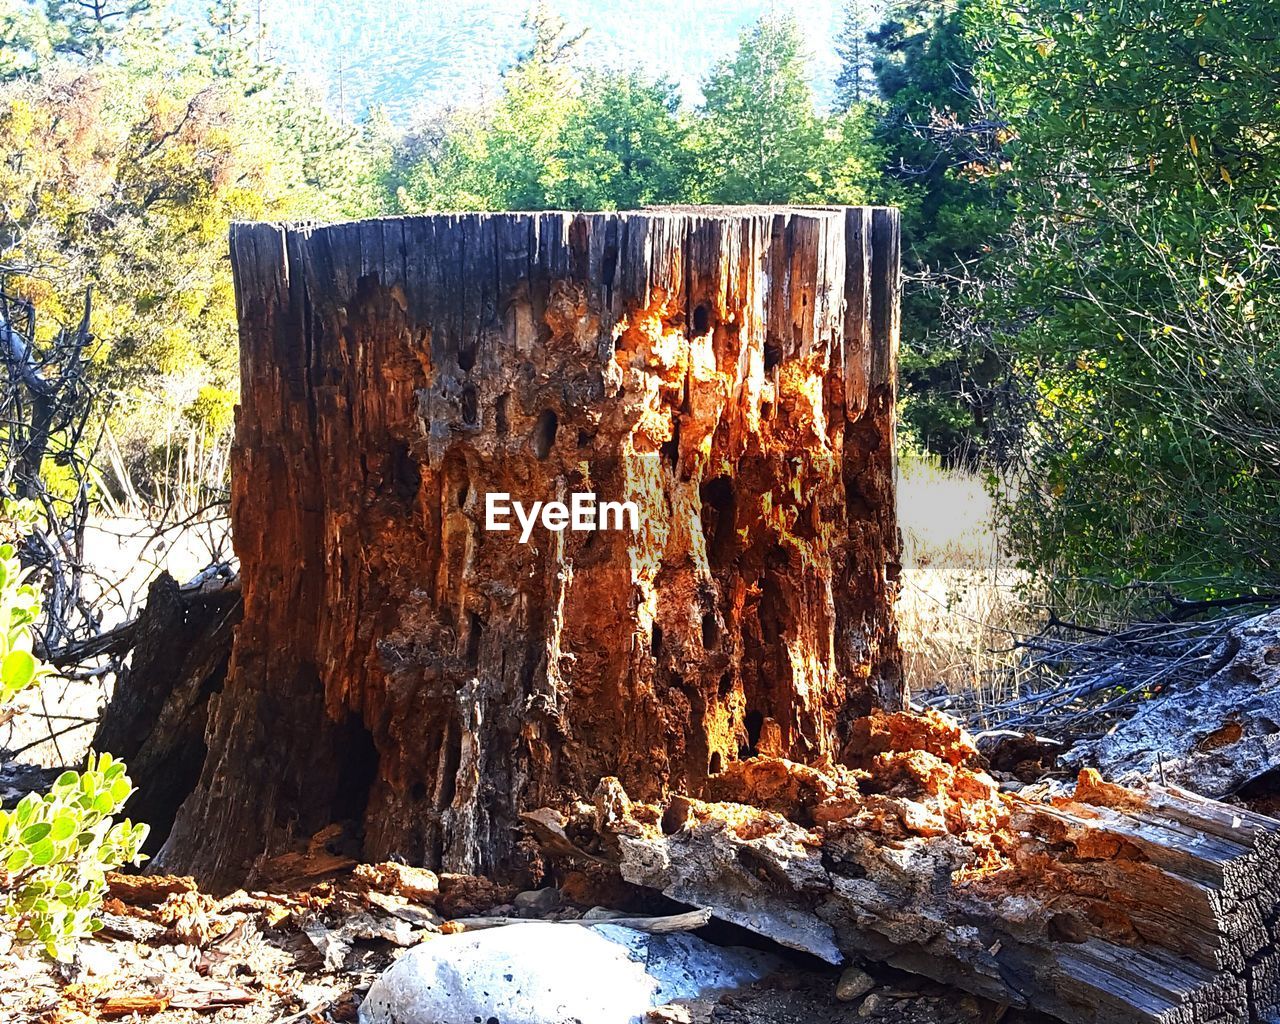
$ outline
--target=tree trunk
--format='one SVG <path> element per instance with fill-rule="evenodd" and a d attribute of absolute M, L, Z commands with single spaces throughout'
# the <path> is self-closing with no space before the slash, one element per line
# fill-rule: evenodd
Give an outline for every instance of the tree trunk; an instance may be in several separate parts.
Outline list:
<path fill-rule="evenodd" d="M 519 812 L 592 793 L 601 777 L 615 776 L 639 799 L 702 793 L 731 762 L 759 753 L 812 762 L 837 757 L 859 715 L 903 704 L 892 604 L 899 561 L 892 460 L 898 287 L 898 213 L 885 208 L 688 208 L 617 214 L 443 215 L 312 228 L 245 225 L 232 230 L 232 256 L 241 322 L 242 395 L 233 468 L 233 520 L 245 609 L 225 689 L 212 700 L 206 766 L 156 863 L 218 885 L 240 881 L 258 860 L 340 819 L 354 822 L 365 857 L 519 878 L 535 867 L 536 847 L 519 837 Z M 575 492 L 636 505 L 636 529 L 580 530 L 487 530 L 488 496 L 506 493 L 512 502 L 568 501 Z"/>

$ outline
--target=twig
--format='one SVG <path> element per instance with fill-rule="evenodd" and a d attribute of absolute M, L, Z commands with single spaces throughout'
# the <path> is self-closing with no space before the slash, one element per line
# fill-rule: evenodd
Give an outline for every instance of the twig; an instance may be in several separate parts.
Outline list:
<path fill-rule="evenodd" d="M 656 934 L 690 931 L 703 927 L 709 923 L 711 916 L 710 910 L 700 909 L 676 915 L 652 917 L 626 917 L 595 919 L 570 919 L 548 922 L 538 919 L 503 917 L 471 917 L 455 919 L 452 923 L 461 926 L 464 931 L 473 931 L 512 925 L 536 923 L 550 923 L 589 926 L 613 925 Z"/>

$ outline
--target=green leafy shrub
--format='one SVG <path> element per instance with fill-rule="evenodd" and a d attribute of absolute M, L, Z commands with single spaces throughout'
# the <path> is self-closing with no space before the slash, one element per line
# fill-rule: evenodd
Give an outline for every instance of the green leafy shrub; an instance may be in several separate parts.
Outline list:
<path fill-rule="evenodd" d="M 139 863 L 139 852 L 148 831 L 147 825 L 113 820 L 134 790 L 123 763 L 105 753 L 90 757 L 84 772 L 64 771 L 47 794 L 29 794 L 11 811 L 0 811 L 0 891 L 5 896 L 0 912 L 16 925 L 17 939 L 40 943 L 51 956 L 64 959 L 75 940 L 102 927 L 95 916 L 106 890 L 105 873 L 127 863 Z"/>
<path fill-rule="evenodd" d="M 0 706 L 8 704 L 20 693 L 35 683 L 44 669 L 31 651 L 31 626 L 39 611 L 39 598 L 34 587 L 26 582 L 13 545 L 7 543 L 0 545 Z"/>
<path fill-rule="evenodd" d="M 1000 496 L 1006 534 L 1023 565 L 1052 579 L 1051 603 L 1113 605 L 1121 618 L 1133 596 L 1167 591 L 1208 600 L 1276 589 L 1280 577 L 1280 290 L 1280 222 L 1276 199 L 1280 176 L 1280 60 L 1274 5 L 1258 0 L 1205 4 L 1188 0 L 1084 6 L 1066 0 L 1034 0 L 984 24 L 980 75 L 987 94 L 998 98 L 1013 133 L 1006 147 L 1014 219 L 982 271 L 1001 286 L 986 289 L 983 312 L 1020 388 L 1008 432 L 1020 441 L 1013 484 Z"/>
<path fill-rule="evenodd" d="M 105 753 L 90 757 L 83 772 L 64 771 L 47 794 L 28 793 L 13 810 L 0 810 L 0 917 L 13 926 L 18 940 L 39 943 L 53 958 L 66 958 L 77 940 L 102 926 L 95 916 L 106 890 L 105 873 L 128 863 L 138 863 L 148 826 L 114 819 L 134 790 L 123 763 Z M 49 670 L 32 652 L 32 626 L 41 608 L 36 588 L 26 580 L 12 543 L 0 544 L 0 712 L 25 690 L 36 684 Z"/>

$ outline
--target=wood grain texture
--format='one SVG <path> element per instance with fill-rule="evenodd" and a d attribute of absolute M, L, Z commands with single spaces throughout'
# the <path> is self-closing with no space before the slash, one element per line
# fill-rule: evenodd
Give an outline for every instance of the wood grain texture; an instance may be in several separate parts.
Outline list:
<path fill-rule="evenodd" d="M 615 864 L 624 879 L 831 962 L 882 962 L 1011 1006 L 1048 1014 L 1070 1024 L 1242 1024 L 1274 1020 L 1280 1003 L 1280 822 L 1169 787 L 1127 790 L 1084 775 L 1073 796 L 1042 802 L 998 792 L 994 781 L 929 740 L 945 732 L 925 719 L 922 728 L 904 715 L 880 720 L 912 741 L 861 760 L 861 769 L 824 771 L 760 757 L 733 765 L 705 803 L 677 795 L 660 804 L 633 804 L 616 779 L 603 781 L 592 806 L 531 813 L 530 825 L 539 836 L 575 836 L 579 850 L 557 841 L 548 850 L 571 866 Z"/>
<path fill-rule="evenodd" d="M 233 466 L 233 518 L 245 603 L 226 688 L 213 701 L 205 769 L 156 864 L 219 885 L 240 881 L 255 863 L 338 820 L 351 820 L 366 855 L 458 871 L 521 876 L 537 870 L 537 851 L 518 832 L 518 812 L 590 793 L 602 776 L 617 776 L 638 796 L 701 792 L 728 763 L 759 752 L 813 761 L 837 756 L 854 721 L 874 707 L 899 708 L 903 695 L 892 609 L 899 561 L 893 482 L 893 413 L 899 280 L 897 212 L 889 209 L 677 208 L 636 213 L 443 215 L 316 227 L 236 226 L 231 241 L 241 329 L 242 393 Z M 526 503 L 586 491 L 641 507 L 639 531 L 537 532 L 528 544 L 484 529 L 485 495 L 498 490 Z"/>

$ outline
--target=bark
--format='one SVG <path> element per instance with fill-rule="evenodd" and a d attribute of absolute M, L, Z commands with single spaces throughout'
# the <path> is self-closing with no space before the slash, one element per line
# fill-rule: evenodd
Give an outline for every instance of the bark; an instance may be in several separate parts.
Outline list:
<path fill-rule="evenodd" d="M 526 820 L 547 847 L 569 864 L 616 865 L 623 878 L 829 962 L 877 960 L 1006 1004 L 1046 1013 L 1073 1024 L 1198 1024 L 1270 1020 L 1280 995 L 1279 821 L 1167 787 L 1126 790 L 1085 771 L 1073 796 L 1041 801 L 998 792 L 994 781 L 974 767 L 973 746 L 940 715 L 875 717 L 849 760 L 856 768 L 815 769 L 764 757 L 736 764 L 718 780 L 717 803 L 675 796 L 662 805 L 633 804 L 616 780 L 605 780 L 586 810 L 534 812 Z"/>
<path fill-rule="evenodd" d="M 223 686 L 231 650 L 233 631 L 242 611 L 238 584 L 182 588 L 165 572 L 150 585 L 145 608 L 126 630 L 133 653 L 101 718 L 91 746 L 126 760 L 136 791 L 125 809 L 130 816 L 151 825 L 147 853 L 167 835 L 179 807 L 195 787 L 204 764 L 209 698 Z"/>
<path fill-rule="evenodd" d="M 1135 713 L 1095 741 L 1077 745 L 1068 756 L 1073 763 L 1095 765 L 1117 781 L 1134 783 L 1166 781 L 1221 800 L 1235 795 L 1272 814 L 1280 807 L 1277 791 L 1280 780 L 1280 610 L 1249 619 L 1231 629 L 1214 652 L 1204 678 L 1193 685 L 1162 686 L 1157 694 L 1142 701 Z"/>
<path fill-rule="evenodd" d="M 898 216 L 890 209 L 686 209 L 619 214 L 446 215 L 322 227 L 237 226 L 231 244 L 241 326 L 242 395 L 233 468 L 233 520 L 245 605 L 226 688 L 213 699 L 205 769 L 157 862 L 165 870 L 193 872 L 212 885 L 237 882 L 258 859 L 340 820 L 351 820 L 367 857 L 512 878 L 536 869 L 536 850 L 519 840 L 518 812 L 586 795 L 607 775 L 644 798 L 703 793 L 732 762 L 760 753 L 809 760 L 837 757 L 860 715 L 903 703 L 892 611 L 899 553 L 893 489 L 893 412 L 898 300 Z M 487 493 L 531 504 L 585 491 L 640 507 L 638 530 L 535 532 L 529 541 L 484 529 Z"/>

